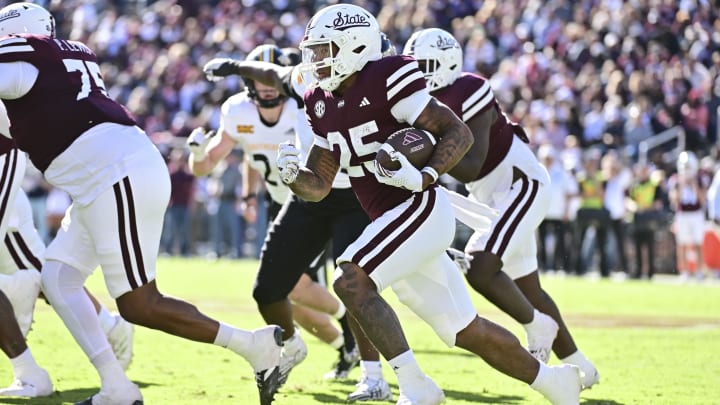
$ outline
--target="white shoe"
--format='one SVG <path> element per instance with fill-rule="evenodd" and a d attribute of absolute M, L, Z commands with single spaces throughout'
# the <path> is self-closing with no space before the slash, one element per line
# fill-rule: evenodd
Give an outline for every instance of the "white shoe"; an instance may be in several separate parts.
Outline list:
<path fill-rule="evenodd" d="M 116 320 L 115 326 L 107 333 L 107 338 L 117 358 L 124 370 L 127 370 L 132 360 L 133 354 L 134 325 L 126 321 L 118 314 L 113 314 Z"/>
<path fill-rule="evenodd" d="M 253 337 L 253 348 L 250 353 L 245 358 L 250 363 L 254 370 L 256 383 L 259 391 L 261 405 L 268 405 L 272 403 L 275 394 L 281 385 L 280 380 L 280 371 L 279 367 L 281 360 L 282 344 L 282 328 L 275 325 L 270 325 L 252 331 Z"/>
<path fill-rule="evenodd" d="M 553 374 L 553 384 L 543 389 L 545 390 L 539 392 L 554 405 L 579 405 L 579 395 L 582 388 L 581 375 L 581 371 L 576 365 L 564 364 L 562 365 L 549 367 Z"/>
<path fill-rule="evenodd" d="M 51 395 L 53 392 L 53 385 L 47 372 L 43 368 L 38 368 L 37 371 L 30 376 L 25 376 L 21 379 L 17 379 L 7 388 L 0 389 L 0 396 L 27 397 L 43 397 Z"/>
<path fill-rule="evenodd" d="M 392 398 L 392 394 L 389 385 L 384 378 L 376 379 L 371 379 L 365 376 L 364 375 L 356 385 L 356 390 L 350 394 L 349 394 L 347 399 L 349 402 L 366 401 L 390 401 Z"/>
<path fill-rule="evenodd" d="M 590 363 L 583 366 L 579 366 L 581 372 L 582 390 L 590 389 L 595 384 L 599 383 L 600 375 L 596 368 Z"/>
<path fill-rule="evenodd" d="M 552 345 L 557 335 L 558 325 L 551 317 L 539 311 L 535 310 L 534 315 L 537 319 L 533 319 L 532 326 L 524 325 L 527 336 L 528 351 L 539 361 L 546 363 L 548 362 L 552 348 Z"/>
<path fill-rule="evenodd" d="M 411 390 L 404 390 L 401 388 L 399 397 L 396 405 L 436 405 L 445 403 L 445 397 L 444 393 L 429 376 L 425 376 L 425 381 L 420 385 Z"/>
<path fill-rule="evenodd" d="M 361 360 L 359 350 L 357 346 L 353 347 L 353 350 L 347 351 L 344 346 L 338 350 L 339 354 L 339 359 L 332 370 L 324 375 L 324 379 L 344 379 L 348 378 L 349 372 L 354 368 L 358 366 Z"/>
<path fill-rule="evenodd" d="M 307 347 L 297 330 L 292 337 L 285 341 L 282 350 L 280 357 L 280 384 L 282 385 L 287 381 L 290 371 L 307 357 Z"/>
<path fill-rule="evenodd" d="M 36 269 L 24 269 L 17 271 L 10 276 L 12 279 L 12 287 L 7 291 L 3 290 L 12 304 L 14 313 L 19 327 L 24 337 L 27 337 L 32 324 L 35 304 L 39 295 L 41 280 L 41 275 Z"/>
<path fill-rule="evenodd" d="M 123 387 L 117 387 L 111 391 L 102 389 L 96 394 L 82 401 L 75 403 L 75 405 L 143 405 L 143 399 L 138 386 L 133 383 L 128 384 Z"/>

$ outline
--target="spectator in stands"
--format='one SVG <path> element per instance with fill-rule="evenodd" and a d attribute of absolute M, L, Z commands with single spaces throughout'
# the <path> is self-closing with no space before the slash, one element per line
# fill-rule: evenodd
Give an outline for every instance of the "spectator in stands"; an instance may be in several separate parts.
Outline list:
<path fill-rule="evenodd" d="M 609 228 L 612 232 L 613 240 L 617 248 L 610 250 L 609 246 L 604 248 L 615 252 L 614 256 L 617 260 L 616 269 L 624 273 L 628 273 L 627 258 L 625 251 L 625 219 L 626 213 L 625 200 L 626 194 L 632 178 L 632 174 L 624 167 L 617 153 L 613 150 L 605 154 L 601 161 L 602 178 L 604 182 L 604 189 L 603 204 L 609 213 L 610 219 Z"/>
<path fill-rule="evenodd" d="M 567 171 L 563 168 L 561 163 L 558 159 L 556 150 L 550 145 L 545 144 L 538 149 L 538 159 L 547 169 L 551 178 L 552 201 L 543 221 L 539 226 L 539 254 L 541 269 L 546 270 L 556 270 L 561 269 L 567 271 L 571 268 L 568 245 L 571 228 L 569 224 L 571 199 L 578 193 L 578 187 L 576 179 Z M 551 234 L 553 243 L 549 243 Z"/>
<path fill-rule="evenodd" d="M 627 203 L 628 210 L 633 213 L 632 230 L 631 234 L 633 242 L 636 265 L 631 277 L 638 279 L 642 277 L 650 279 L 656 273 L 655 260 L 655 233 L 664 225 L 663 192 L 657 181 L 650 176 L 652 168 L 647 164 L 638 163 L 633 167 L 634 179 L 629 188 Z"/>
<path fill-rule="evenodd" d="M 171 152 L 168 167 L 170 173 L 171 193 L 169 204 L 164 223 L 162 249 L 164 253 L 172 255 L 177 251 L 182 257 L 191 255 L 190 234 L 191 213 L 193 209 L 195 178 L 189 170 L 185 153 L 183 149 L 175 149 Z"/>

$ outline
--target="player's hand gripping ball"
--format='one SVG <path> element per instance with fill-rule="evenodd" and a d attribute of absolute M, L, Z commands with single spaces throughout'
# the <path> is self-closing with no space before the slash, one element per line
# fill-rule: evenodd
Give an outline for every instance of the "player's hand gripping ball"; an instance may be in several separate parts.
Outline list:
<path fill-rule="evenodd" d="M 434 144 L 434 138 L 429 133 L 413 128 L 408 128 L 393 133 L 381 147 L 377 153 L 374 162 L 376 179 L 381 183 L 410 190 L 414 192 L 422 191 L 423 185 L 423 177 L 419 169 L 424 167 L 432 155 Z"/>
<path fill-rule="evenodd" d="M 389 136 L 386 142 L 393 150 L 405 156 L 410 163 L 417 169 L 422 169 L 429 160 L 433 152 L 435 141 L 434 137 L 430 133 L 411 127 L 396 132 Z M 401 164 L 397 157 L 393 157 L 386 147 L 377 152 L 375 160 L 376 164 L 387 170 L 394 171 L 400 169 Z"/>

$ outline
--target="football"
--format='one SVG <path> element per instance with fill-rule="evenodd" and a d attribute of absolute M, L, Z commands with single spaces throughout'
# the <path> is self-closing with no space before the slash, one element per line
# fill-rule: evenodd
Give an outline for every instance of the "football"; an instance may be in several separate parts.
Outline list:
<path fill-rule="evenodd" d="M 405 156 L 412 165 L 418 169 L 423 168 L 429 160 L 432 154 L 435 143 L 434 137 L 429 133 L 425 131 L 411 127 L 397 131 L 390 135 L 386 141 L 392 148 Z M 376 157 L 377 164 L 389 170 L 398 170 L 400 167 L 400 162 L 392 160 L 390 156 L 386 151 L 381 149 L 377 152 Z"/>

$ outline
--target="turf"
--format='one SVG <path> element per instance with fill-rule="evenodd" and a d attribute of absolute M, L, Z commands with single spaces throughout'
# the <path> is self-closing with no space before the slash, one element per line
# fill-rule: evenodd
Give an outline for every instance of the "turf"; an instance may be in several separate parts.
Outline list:
<path fill-rule="evenodd" d="M 592 280 L 543 275 L 542 282 L 561 308 L 578 344 L 586 355 L 595 362 L 601 374 L 601 384 L 582 394 L 582 404 L 720 404 L 720 283 L 675 284 L 667 282 Z M 256 404 L 257 396 L 249 366 L 239 357 L 218 347 L 190 342 L 152 330 L 136 327 L 135 356 L 127 375 L 142 388 L 146 404 Z M 498 404 L 532 404 L 545 403 L 541 396 L 525 385 L 495 371 L 477 358 L 458 349 L 447 349 L 429 328 L 395 300 L 390 292 L 385 295 L 397 309 L 420 365 L 445 391 L 449 404 L 491 403 Z M 250 295 L 257 262 L 251 260 L 210 262 L 199 259 L 160 259 L 158 284 L 162 292 L 189 300 L 207 314 L 243 328 L 254 328 L 263 324 Z M 0 403 L 23 404 L 68 404 L 92 395 L 99 387 L 99 377 L 57 316 L 47 304 L 39 300 L 36 310 L 36 320 L 28 341 L 38 362 L 50 372 L 57 391 L 52 397 L 40 399 L 4 398 Z M 346 394 L 353 390 L 359 370 L 352 371 L 350 381 L 324 381 L 321 376 L 330 369 L 337 353 L 305 332 L 310 356 L 293 371 L 287 384 L 277 396 L 275 403 L 295 405 L 345 403 Z M 521 327 L 473 292 L 479 313 L 506 326 L 524 340 Z M 97 271 L 89 280 L 88 285 L 105 304 L 115 307 L 107 298 L 102 278 Z M 9 361 L 0 359 L 0 384 L 10 384 L 12 377 Z M 397 387 L 394 375 L 385 365 L 384 372 L 397 398 Z"/>

